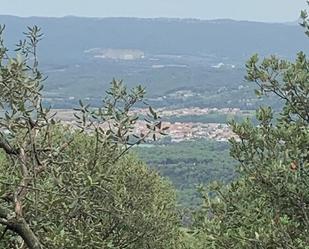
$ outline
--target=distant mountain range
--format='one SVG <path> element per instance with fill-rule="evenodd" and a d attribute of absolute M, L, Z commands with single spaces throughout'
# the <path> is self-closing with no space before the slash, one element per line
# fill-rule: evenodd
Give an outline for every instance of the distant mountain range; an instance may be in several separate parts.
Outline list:
<path fill-rule="evenodd" d="M 204 107 L 232 107 L 244 109 L 253 109 L 261 103 L 253 94 L 254 85 L 243 82 L 245 73 L 244 62 L 254 53 L 258 53 L 262 56 L 276 54 L 284 58 L 293 58 L 298 51 L 302 50 L 309 53 L 308 38 L 304 35 L 301 27 L 295 23 L 279 24 L 226 20 L 216 20 L 206 21 L 191 19 L 174 19 L 102 18 L 82 18 L 78 17 L 48 18 L 37 17 L 23 18 L 12 16 L 0 16 L 0 24 L 6 24 L 5 42 L 11 48 L 23 37 L 22 33 L 26 30 L 26 26 L 38 25 L 45 34 L 43 41 L 39 44 L 39 57 L 42 71 L 48 78 L 44 85 L 46 101 L 54 107 L 61 108 L 69 108 L 77 104 L 77 99 L 82 98 L 99 105 L 103 95 L 113 77 L 123 80 L 130 87 L 140 84 L 146 87 L 152 105 L 159 106 L 189 107 L 193 106 Z"/>
<path fill-rule="evenodd" d="M 86 59 L 84 51 L 94 48 L 109 49 L 129 49 L 140 50 L 146 54 L 160 54 L 206 56 L 224 57 L 233 61 L 244 61 L 252 54 L 256 52 L 262 55 L 275 54 L 285 57 L 292 57 L 300 50 L 309 51 L 308 41 L 299 25 L 291 24 L 279 24 L 226 20 L 212 20 L 208 21 L 191 19 L 167 19 L 163 18 L 155 19 L 121 18 L 91 18 L 71 17 L 56 18 L 34 17 L 25 18 L 1 15 L 0 24 L 7 24 L 6 41 L 7 45 L 15 44 L 21 38 L 26 26 L 39 25 L 45 34 L 45 38 L 41 45 L 40 53 L 42 60 L 46 63 L 61 63 L 80 62 Z"/>

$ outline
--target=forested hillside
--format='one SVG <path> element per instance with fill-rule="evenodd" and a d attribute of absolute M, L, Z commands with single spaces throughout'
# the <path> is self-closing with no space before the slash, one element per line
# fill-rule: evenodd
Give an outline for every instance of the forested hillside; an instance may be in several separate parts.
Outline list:
<path fill-rule="evenodd" d="M 169 179 L 173 184 L 177 191 L 179 204 L 184 207 L 196 207 L 201 201 L 201 197 L 197 190 L 202 185 L 208 184 L 214 181 L 218 181 L 226 183 L 229 183 L 236 178 L 235 167 L 236 163 L 229 155 L 229 145 L 225 142 L 217 142 L 205 139 L 201 139 L 201 140 L 159 145 L 152 145 L 138 147 L 136 150 L 140 158 L 148 164 L 151 168 L 159 171 L 161 175 Z"/>

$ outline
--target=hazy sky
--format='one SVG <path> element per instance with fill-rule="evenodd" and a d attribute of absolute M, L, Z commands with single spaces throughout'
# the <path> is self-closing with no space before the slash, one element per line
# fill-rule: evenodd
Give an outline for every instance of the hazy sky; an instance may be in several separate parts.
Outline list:
<path fill-rule="evenodd" d="M 306 7 L 305 0 L 0 0 L 0 14 L 6 14 L 22 16 L 64 16 L 69 15 L 99 17 L 123 16 L 144 17 L 173 17 L 206 19 L 229 18 L 241 20 L 248 20 L 272 22 L 284 22 L 297 20 L 301 9 Z"/>

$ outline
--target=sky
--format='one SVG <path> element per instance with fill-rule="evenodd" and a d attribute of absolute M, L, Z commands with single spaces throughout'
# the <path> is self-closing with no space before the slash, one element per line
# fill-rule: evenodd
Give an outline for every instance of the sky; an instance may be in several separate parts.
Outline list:
<path fill-rule="evenodd" d="M 305 0 L 0 0 L 0 15 L 33 16 L 41 16 L 58 17 L 72 15 L 76 16 L 95 17 L 136 17 L 151 18 L 158 17 L 181 18 L 216 19 L 226 18 L 230 19 L 256 21 L 271 22 L 284 22 L 297 21 L 300 11 L 307 6 Z"/>

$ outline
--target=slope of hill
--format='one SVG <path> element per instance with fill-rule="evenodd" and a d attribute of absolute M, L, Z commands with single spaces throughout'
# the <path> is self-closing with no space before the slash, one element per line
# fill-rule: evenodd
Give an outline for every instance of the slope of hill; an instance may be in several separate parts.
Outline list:
<path fill-rule="evenodd" d="M 75 17 L 53 18 L 44 18 L 40 17 L 22 18 L 11 16 L 0 16 L 0 22 L 7 25 L 7 37 L 9 43 L 16 43 L 26 25 L 31 25 L 35 24 L 41 27 L 46 35 L 44 41 L 41 45 L 41 54 L 46 62 L 72 61 L 79 61 L 84 59 L 84 51 L 93 48 L 123 48 L 139 49 L 149 54 L 181 54 L 207 56 L 228 57 L 232 59 L 245 59 L 255 52 L 265 55 L 271 53 L 275 53 L 284 56 L 293 56 L 298 49 L 308 49 L 306 40 L 298 26 L 283 24 L 275 24 L 227 20 L 216 20 L 210 21 L 179 19 L 148 19 L 126 18 L 85 18 Z"/>

